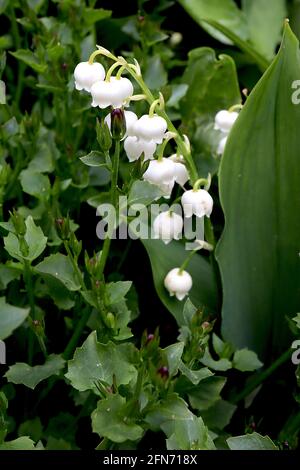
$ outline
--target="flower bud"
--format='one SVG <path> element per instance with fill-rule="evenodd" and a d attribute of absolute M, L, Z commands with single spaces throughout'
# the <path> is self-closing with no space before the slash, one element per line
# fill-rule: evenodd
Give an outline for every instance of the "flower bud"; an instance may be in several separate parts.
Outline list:
<path fill-rule="evenodd" d="M 116 140 L 120 140 L 125 136 L 126 130 L 126 124 L 124 112 L 122 108 L 116 108 L 112 110 L 110 114 L 111 118 L 111 132 L 112 138 Z"/>
<path fill-rule="evenodd" d="M 213 199 L 207 191 L 203 189 L 193 189 L 187 191 L 182 195 L 181 202 L 183 207 L 184 213 L 187 218 L 192 217 L 193 213 L 198 217 L 202 217 L 205 215 L 209 218 L 213 208 Z"/>
<path fill-rule="evenodd" d="M 169 272 L 165 278 L 164 283 L 165 288 L 169 291 L 170 296 L 176 296 L 177 299 L 181 301 L 188 293 L 192 287 L 192 278 L 189 273 L 179 268 L 174 268 Z"/>
<path fill-rule="evenodd" d="M 138 119 L 136 114 L 134 112 L 125 110 L 124 112 L 126 127 L 126 136 L 132 136 L 134 135 L 133 128 L 134 124 L 137 120 Z M 108 126 L 110 131 L 111 131 L 111 114 L 108 114 L 104 119 Z"/>
<path fill-rule="evenodd" d="M 182 235 L 183 224 L 183 220 L 181 216 L 175 213 L 170 211 L 166 211 L 159 214 L 155 219 L 153 225 L 154 234 L 154 238 L 160 238 L 165 244 L 169 243 L 173 239 L 180 239 Z"/>
<path fill-rule="evenodd" d="M 169 376 L 169 371 L 167 367 L 165 366 L 160 367 L 157 371 L 157 373 L 162 377 L 160 378 L 167 379 Z"/>
<path fill-rule="evenodd" d="M 24 219 L 20 213 L 19 213 L 14 209 L 12 213 L 10 214 L 11 216 L 11 220 L 17 234 L 23 236 L 25 235 L 26 231 L 26 227 Z"/>
<path fill-rule="evenodd" d="M 69 239 L 71 231 L 70 230 L 70 226 L 69 217 L 63 218 L 64 217 L 60 217 L 55 220 L 56 229 L 58 234 L 58 235 L 62 240 L 66 240 Z"/>

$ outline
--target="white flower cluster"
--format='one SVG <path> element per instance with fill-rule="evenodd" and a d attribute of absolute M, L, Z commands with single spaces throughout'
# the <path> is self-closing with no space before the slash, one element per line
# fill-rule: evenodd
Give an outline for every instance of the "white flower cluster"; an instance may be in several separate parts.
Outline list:
<path fill-rule="evenodd" d="M 133 111 L 125 110 L 124 115 L 126 126 L 126 132 L 123 137 L 125 151 L 130 162 L 143 158 L 144 161 L 150 160 L 149 165 L 143 176 L 144 180 L 160 188 L 165 198 L 170 198 L 175 182 L 182 187 L 190 180 L 183 155 L 173 154 L 167 158 L 163 157 L 163 150 L 157 159 L 153 159 L 158 144 L 162 144 L 162 150 L 173 133 L 167 132 L 168 125 L 166 119 L 154 113 L 153 104 L 148 114 L 145 114 L 139 118 Z M 92 97 L 92 106 L 103 109 L 108 107 L 121 108 L 128 105 L 133 94 L 133 85 L 129 79 L 122 77 L 119 72 L 116 76 L 111 76 L 112 71 L 120 64 L 114 64 L 107 74 L 102 64 L 88 61 L 79 63 L 74 70 L 75 86 L 77 90 L 84 90 L 90 93 Z M 205 189 L 198 189 L 197 183 L 192 190 L 185 190 L 181 198 L 184 216 L 188 219 L 194 215 L 197 217 L 210 216 L 213 206 L 213 199 Z M 159 214 L 155 219 L 153 228 L 155 238 L 161 238 L 164 243 L 168 243 L 173 239 L 181 239 L 184 223 L 183 217 L 170 210 Z M 171 296 L 175 295 L 178 300 L 182 300 L 188 293 L 192 286 L 192 279 L 189 273 L 180 268 L 174 268 L 165 277 L 164 284 Z M 232 113 L 228 116 L 226 111 L 222 111 L 216 115 L 216 128 L 228 133 L 237 113 Z M 111 131 L 111 114 L 104 119 Z"/>
<path fill-rule="evenodd" d="M 222 136 L 217 149 L 217 153 L 219 154 L 223 154 L 229 133 L 235 122 L 239 114 L 236 111 L 222 110 L 216 114 L 215 119 L 214 129 L 216 130 L 220 130 L 222 132 Z"/>

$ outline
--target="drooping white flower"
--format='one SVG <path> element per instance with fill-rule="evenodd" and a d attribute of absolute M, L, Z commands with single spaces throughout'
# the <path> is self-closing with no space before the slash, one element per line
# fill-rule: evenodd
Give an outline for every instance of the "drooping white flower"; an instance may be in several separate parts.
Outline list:
<path fill-rule="evenodd" d="M 225 147 L 227 140 L 228 136 L 226 134 L 226 136 L 222 138 L 219 142 L 217 150 L 217 154 L 220 155 L 224 153 Z"/>
<path fill-rule="evenodd" d="M 156 238 L 160 238 L 166 245 L 173 239 L 177 240 L 181 238 L 183 226 L 183 220 L 182 216 L 171 211 L 166 211 L 159 214 L 155 219 L 153 224 L 154 236 Z"/>
<path fill-rule="evenodd" d="M 180 268 L 174 268 L 168 273 L 164 280 L 164 284 L 165 288 L 169 291 L 171 297 L 175 295 L 178 300 L 182 300 L 188 293 L 192 287 L 193 281 L 192 283 L 192 278 L 187 271 L 180 271 Z"/>
<path fill-rule="evenodd" d="M 132 111 L 124 110 L 124 113 L 126 125 L 126 136 L 130 136 L 134 135 L 133 132 L 133 128 L 134 124 L 137 120 L 138 119 L 137 115 L 133 112 Z M 111 128 L 111 114 L 109 113 L 104 119 L 110 130 Z"/>
<path fill-rule="evenodd" d="M 103 66 L 99 63 L 95 62 L 91 64 L 88 62 L 80 62 L 76 67 L 74 71 L 75 87 L 78 91 L 83 89 L 90 92 L 93 84 L 98 81 L 103 81 L 105 77 L 105 70 Z"/>
<path fill-rule="evenodd" d="M 157 115 L 150 116 L 147 114 L 140 117 L 134 126 L 134 132 L 136 136 L 141 138 L 145 140 L 152 140 L 158 144 L 162 143 L 163 138 L 165 133 L 167 129 L 167 123 L 164 118 Z"/>
<path fill-rule="evenodd" d="M 118 108 L 122 107 L 124 103 L 133 93 L 133 86 L 130 80 L 126 78 L 122 77 L 118 78 L 112 76 L 109 81 L 98 81 L 92 85 L 91 89 L 92 99 L 92 106 L 94 107 L 98 106 L 103 109 L 109 106 L 113 106 L 114 108 Z"/>
<path fill-rule="evenodd" d="M 169 198 L 175 183 L 175 179 L 174 162 L 166 158 L 162 158 L 161 160 L 151 160 L 149 166 L 143 176 L 143 179 L 149 182 L 158 186 L 165 193 L 163 197 Z"/>
<path fill-rule="evenodd" d="M 144 153 L 144 160 L 152 159 L 156 149 L 157 145 L 153 140 L 148 141 L 138 138 L 135 136 L 128 136 L 124 142 L 124 148 L 128 158 L 130 162 L 137 160 Z"/>
<path fill-rule="evenodd" d="M 228 134 L 230 131 L 239 114 L 235 111 L 221 110 L 216 114 L 215 118 L 215 122 L 214 129 L 222 131 L 224 133 Z"/>
<path fill-rule="evenodd" d="M 184 158 L 182 155 L 174 154 L 169 157 L 170 160 L 174 162 L 175 180 L 180 186 L 184 186 L 184 185 L 189 179 L 189 175 L 186 167 L 184 163 Z"/>
<path fill-rule="evenodd" d="M 203 189 L 195 189 L 197 190 L 192 189 L 187 191 L 182 195 L 181 202 L 183 207 L 184 213 L 187 218 L 192 217 L 193 213 L 198 217 L 202 217 L 205 215 L 209 218 L 213 208 L 213 199 L 207 191 Z"/>

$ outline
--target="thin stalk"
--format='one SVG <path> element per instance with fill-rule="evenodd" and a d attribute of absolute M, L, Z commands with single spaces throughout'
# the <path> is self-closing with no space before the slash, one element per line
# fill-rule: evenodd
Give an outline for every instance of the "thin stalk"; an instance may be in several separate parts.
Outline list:
<path fill-rule="evenodd" d="M 71 262 L 72 264 L 77 277 L 80 284 L 84 291 L 86 288 L 84 280 L 82 273 L 79 268 L 77 263 L 74 258 L 68 243 L 65 239 L 64 242 L 64 246 Z"/>
<path fill-rule="evenodd" d="M 77 324 L 72 336 L 67 345 L 63 353 L 63 356 L 65 360 L 71 359 L 70 358 L 75 349 L 87 322 L 89 320 L 92 310 L 89 305 L 87 306 L 83 313 L 83 314 Z"/>
<path fill-rule="evenodd" d="M 24 266 L 23 277 L 28 297 L 28 299 L 30 307 L 30 316 L 32 320 L 35 320 L 35 302 L 33 288 L 31 267 L 29 261 L 25 260 L 24 262 Z M 34 337 L 33 333 L 30 329 L 29 331 L 28 346 L 28 361 L 31 366 L 33 360 L 34 342 Z"/>
<path fill-rule="evenodd" d="M 276 371 L 279 367 L 290 359 L 292 352 L 291 348 L 287 350 L 273 362 L 273 364 L 253 378 L 244 389 L 230 401 L 235 404 L 239 402 L 245 398 L 260 385 Z"/>

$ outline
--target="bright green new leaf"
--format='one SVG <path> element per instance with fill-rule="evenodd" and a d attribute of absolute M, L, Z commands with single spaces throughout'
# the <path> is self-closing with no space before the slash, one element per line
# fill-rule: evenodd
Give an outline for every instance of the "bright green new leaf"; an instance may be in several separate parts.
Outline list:
<path fill-rule="evenodd" d="M 65 377 L 69 379 L 73 387 L 80 391 L 90 390 L 97 391 L 97 382 L 103 382 L 109 385 L 113 384 L 113 376 L 115 376 L 117 385 L 126 384 L 137 379 L 137 371 L 133 363 L 134 361 L 135 349 L 133 345 L 128 343 L 117 345 L 111 342 L 104 344 L 99 343 L 97 340 L 96 330 L 90 334 L 81 347 L 76 349 L 73 359 L 68 362 L 68 372 Z"/>
<path fill-rule="evenodd" d="M 250 95 L 229 137 L 220 170 L 220 197 L 225 216 L 225 229 L 217 249 L 216 255 L 219 262 L 223 284 L 223 337 L 237 348 L 247 347 L 263 358 L 271 347 L 276 354 L 291 344 L 285 315 L 291 317 L 299 311 L 300 297 L 300 265 L 299 248 L 300 226 L 300 199 L 299 195 L 300 179 L 299 141 L 300 107 L 293 98 L 293 83 L 300 75 L 300 59 L 297 40 L 287 24 L 282 46 L 273 63 Z"/>
<path fill-rule="evenodd" d="M 278 450 L 278 448 L 268 436 L 263 436 L 256 432 L 250 434 L 242 435 L 244 436 L 231 437 L 227 439 L 227 444 L 231 450 Z"/>
<path fill-rule="evenodd" d="M 53 375 L 57 375 L 63 369 L 65 362 L 59 355 L 51 354 L 43 365 L 39 365 L 31 367 L 30 365 L 23 363 L 17 363 L 12 366 L 10 366 L 8 371 L 6 372 L 5 376 L 9 382 L 16 384 L 22 384 L 34 390 L 37 385 L 42 381 L 48 378 Z"/>
<path fill-rule="evenodd" d="M 57 253 L 47 257 L 35 267 L 35 271 L 43 276 L 51 276 L 60 281 L 67 289 L 71 291 L 75 291 L 80 289 L 80 284 L 73 266 L 69 258 L 63 254 Z"/>
<path fill-rule="evenodd" d="M 105 437 L 111 440 L 111 441 L 120 443 L 129 440 L 135 441 L 141 439 L 144 432 L 143 428 L 137 425 L 128 414 L 128 409 L 126 405 L 126 399 L 119 395 L 110 395 L 108 398 L 98 401 L 97 407 L 92 414 L 92 424 L 93 432 L 98 433 L 101 437 Z"/>
<path fill-rule="evenodd" d="M 10 336 L 14 330 L 20 326 L 28 316 L 30 309 L 28 308 L 22 308 L 14 306 L 9 304 L 5 302 L 5 297 L 0 297 L 0 340 L 3 340 Z"/>
<path fill-rule="evenodd" d="M 175 267 L 179 267 L 190 252 L 185 250 L 185 246 L 179 242 L 173 241 L 166 246 L 161 240 L 148 240 L 142 240 L 150 258 L 156 291 L 164 304 L 173 315 L 180 326 L 186 323 L 183 317 L 184 302 L 171 297 L 164 286 L 164 279 L 168 272 Z M 209 262 L 200 255 L 196 254 L 191 260 L 187 268 L 187 270 L 193 278 L 193 285 L 189 296 L 192 302 L 197 308 L 206 307 L 207 311 L 216 312 L 218 303 L 218 293 L 213 270 Z"/>

